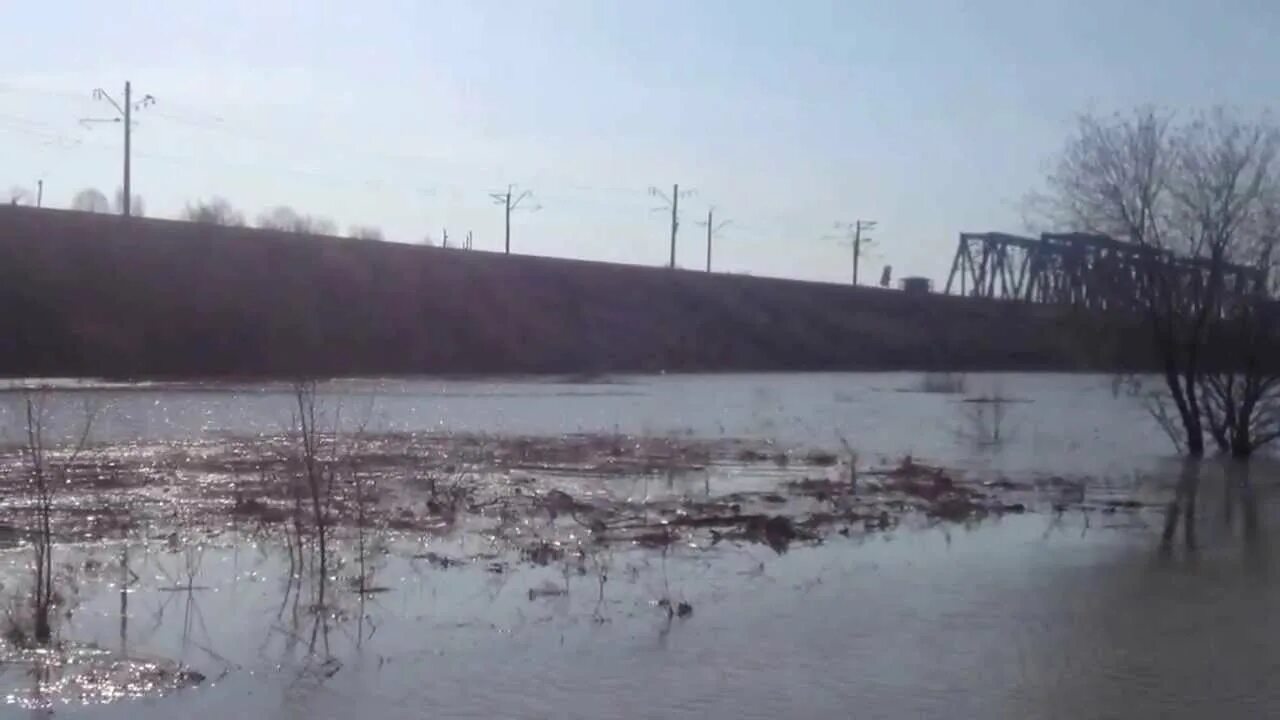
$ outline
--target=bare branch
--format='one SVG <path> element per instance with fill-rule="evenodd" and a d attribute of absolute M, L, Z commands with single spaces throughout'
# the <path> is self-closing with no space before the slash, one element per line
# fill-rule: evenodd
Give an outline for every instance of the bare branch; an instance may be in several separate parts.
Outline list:
<path fill-rule="evenodd" d="M 1167 391 L 1151 409 L 1164 430 L 1179 427 L 1187 453 L 1202 454 L 1205 426 L 1220 444 L 1231 443 L 1233 452 L 1248 452 L 1252 413 L 1260 411 L 1263 346 L 1271 346 L 1272 328 L 1262 326 L 1255 295 L 1266 283 L 1276 238 L 1280 236 L 1280 185 L 1276 178 L 1280 131 L 1266 116 L 1255 120 L 1218 110 L 1181 120 L 1168 113 L 1142 107 L 1129 115 L 1083 116 L 1048 178 L 1048 192 L 1035 197 L 1035 207 L 1050 223 L 1126 240 L 1146 250 L 1135 289 L 1160 359 Z"/>

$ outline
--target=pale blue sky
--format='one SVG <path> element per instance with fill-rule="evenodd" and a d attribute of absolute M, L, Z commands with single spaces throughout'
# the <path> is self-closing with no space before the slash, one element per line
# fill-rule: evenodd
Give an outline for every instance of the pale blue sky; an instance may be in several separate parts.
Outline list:
<path fill-rule="evenodd" d="M 848 278 L 849 251 L 826 237 L 836 220 L 878 219 L 878 243 L 862 280 L 874 283 L 884 262 L 904 274 L 944 275 L 959 230 L 1022 230 L 1020 200 L 1034 186 L 1080 110 L 1120 110 L 1146 102 L 1184 110 L 1219 104 L 1273 108 L 1280 97 L 1280 2 L 1254 1 L 1016 0 L 959 1 L 551 0 L 430 2 L 426 0 L 149 2 L 0 1 L 0 190 L 45 179 L 47 205 L 65 205 L 76 190 L 93 185 L 111 193 L 119 184 L 120 137 L 114 126 L 79 127 L 77 119 L 110 111 L 89 97 L 96 85 L 118 94 L 125 78 L 159 102 L 137 116 L 134 186 L 151 215 L 175 216 L 186 202 L 220 193 L 252 216 L 279 203 L 349 224 L 376 224 L 394 241 L 474 231 L 479 248 L 501 247 L 501 213 L 487 195 L 511 182 L 532 189 L 544 209 L 515 216 L 512 242 L 517 252 L 651 264 L 667 260 L 666 222 L 645 189 L 678 183 L 697 192 L 684 203 L 679 264 L 700 268 L 705 250 L 698 221 L 711 203 L 733 221 L 716 244 L 719 269 L 837 281 Z"/>

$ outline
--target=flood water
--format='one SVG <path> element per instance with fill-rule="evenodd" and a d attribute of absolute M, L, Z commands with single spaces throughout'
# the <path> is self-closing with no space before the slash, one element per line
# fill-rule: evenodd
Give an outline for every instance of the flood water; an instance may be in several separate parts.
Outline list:
<path fill-rule="evenodd" d="M 343 404 L 349 423 L 367 421 L 368 431 L 485 433 L 513 435 L 554 435 L 564 433 L 621 433 L 643 436 L 743 437 L 770 440 L 785 445 L 840 447 L 844 442 L 865 457 L 913 455 L 946 465 L 1015 473 L 1049 473 L 1122 477 L 1170 455 L 1170 445 L 1138 400 L 1114 393 L 1110 376 L 1074 374 L 968 374 L 964 394 L 922 393 L 919 373 L 818 374 L 621 376 L 590 383 L 550 380 L 345 380 L 328 383 L 322 389 Z M 63 398 L 69 404 L 90 400 L 98 411 L 93 438 L 104 441 L 179 440 L 274 433 L 288 427 L 296 405 L 289 384 L 263 385 L 118 385 L 65 381 L 58 385 L 79 390 Z M 1003 437 L 998 453 L 976 441 L 991 432 L 993 421 L 964 399 L 987 396 L 1008 397 L 1000 427 Z M 17 404 L 0 402 L 0 438 L 20 439 L 22 422 Z"/>
<path fill-rule="evenodd" d="M 958 524 L 915 518 L 884 532 L 832 536 L 780 553 L 758 543 L 604 548 L 547 565 L 468 562 L 444 568 L 428 556 L 463 556 L 464 538 L 392 534 L 375 555 L 377 593 L 345 593 L 323 613 L 306 611 L 279 543 L 238 528 L 186 537 L 149 535 L 58 548 L 76 599 L 60 634 L 69 645 L 110 651 L 116 658 L 162 658 L 199 672 L 205 681 L 170 692 L 116 699 L 89 692 L 75 701 L 40 702 L 48 682 L 19 662 L 0 669 L 1 717 L 206 718 L 492 717 L 569 718 L 959 718 L 1248 718 L 1280 716 L 1280 652 L 1269 633 L 1280 592 L 1271 530 L 1280 519 L 1273 472 L 1261 464 L 1252 472 L 1256 495 L 1243 496 L 1210 472 L 1198 497 L 1198 550 L 1159 550 L 1162 511 L 1155 505 L 1129 512 L 1037 511 Z M 1168 443 L 1134 398 L 1114 395 L 1107 377 L 1071 375 L 970 375 L 964 395 L 914 393 L 920 378 L 909 374 L 625 378 L 581 384 L 541 381 L 342 381 L 326 388 L 379 430 L 538 435 L 587 432 L 756 438 L 794 447 L 851 447 L 862 457 L 912 455 L 948 467 L 988 475 L 1077 477 L 1150 494 L 1169 487 Z M 91 396 L 105 408 L 93 434 L 100 442 L 176 441 L 277 432 L 291 420 L 288 387 L 107 387 L 69 389 L 60 402 Z M 1010 398 L 994 443 L 992 419 L 963 398 L 995 394 Z M 6 586 L 21 575 L 31 553 L 19 546 L 0 554 Z M 688 616 L 673 616 L 658 600 L 688 604 Z M 353 571 L 348 563 L 332 573 L 339 588 Z M 15 405 L 5 419 L 12 439 L 18 428 Z"/>

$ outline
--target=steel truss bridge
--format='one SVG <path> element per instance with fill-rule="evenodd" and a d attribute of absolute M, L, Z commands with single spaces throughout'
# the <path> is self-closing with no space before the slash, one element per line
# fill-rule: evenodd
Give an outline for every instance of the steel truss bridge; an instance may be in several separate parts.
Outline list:
<path fill-rule="evenodd" d="M 1102 310 L 1132 308 L 1140 304 L 1141 292 L 1150 264 L 1159 263 L 1175 269 L 1185 282 L 1203 282 L 1212 264 L 1207 260 L 1174 256 L 1170 253 L 1101 235 L 1082 233 L 1044 233 L 1039 239 L 1000 233 L 961 233 L 944 293 L 966 296 L 1049 304 L 1064 304 Z M 1243 295 L 1266 292 L 1266 273 L 1257 269 L 1228 263 L 1223 270 L 1228 294 Z"/>

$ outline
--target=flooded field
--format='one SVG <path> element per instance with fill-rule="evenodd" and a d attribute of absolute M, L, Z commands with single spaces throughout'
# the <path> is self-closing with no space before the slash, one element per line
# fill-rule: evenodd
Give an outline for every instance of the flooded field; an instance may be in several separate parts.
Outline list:
<path fill-rule="evenodd" d="M 291 386 L 58 384 L 37 406 L 48 495 L 32 495 L 28 397 L 17 390 L 2 397 L 0 605 L 3 609 L 2 717 L 689 717 L 1260 717 L 1280 712 L 1280 694 L 1269 681 L 1280 661 L 1263 631 L 1278 593 L 1269 531 L 1280 513 L 1268 464 L 1256 464 L 1248 493 L 1210 464 L 1197 499 L 1196 550 L 1159 542 L 1177 466 L 1141 405 L 1098 376 L 969 375 L 940 392 L 912 374 L 624 377 L 597 381 L 342 381 L 320 385 L 303 398 Z M 30 597 L 50 587 L 50 643 L 35 642 Z M 42 579 L 36 571 L 42 522 L 48 526 L 51 561 Z"/>
<path fill-rule="evenodd" d="M 708 375 L 634 376 L 524 380 L 343 380 L 325 384 L 324 391 L 345 407 L 348 421 L 366 420 L 369 432 L 435 432 L 500 435 L 621 434 L 652 437 L 747 438 L 792 445 L 840 448 L 844 441 L 866 457 L 911 455 L 940 463 L 1007 472 L 1067 472 L 1122 475 L 1169 453 L 1168 442 L 1136 401 L 1113 395 L 1112 377 L 1099 375 L 1035 374 L 967 374 L 960 394 L 922 392 L 925 380 L 917 373 L 848 373 L 842 374 Z M 247 437 L 278 433 L 289 427 L 293 404 L 290 384 L 118 384 L 62 380 L 54 385 L 67 389 L 69 404 L 88 397 L 100 411 L 94 427 L 94 439 L 113 442 L 206 440 L 211 437 Z M 984 440 L 995 427 L 995 417 L 962 400 L 995 396 L 1008 398 L 999 423 L 1003 439 L 997 454 Z M 16 404 L 0 402 L 0 439 L 20 440 L 21 418 Z"/>

